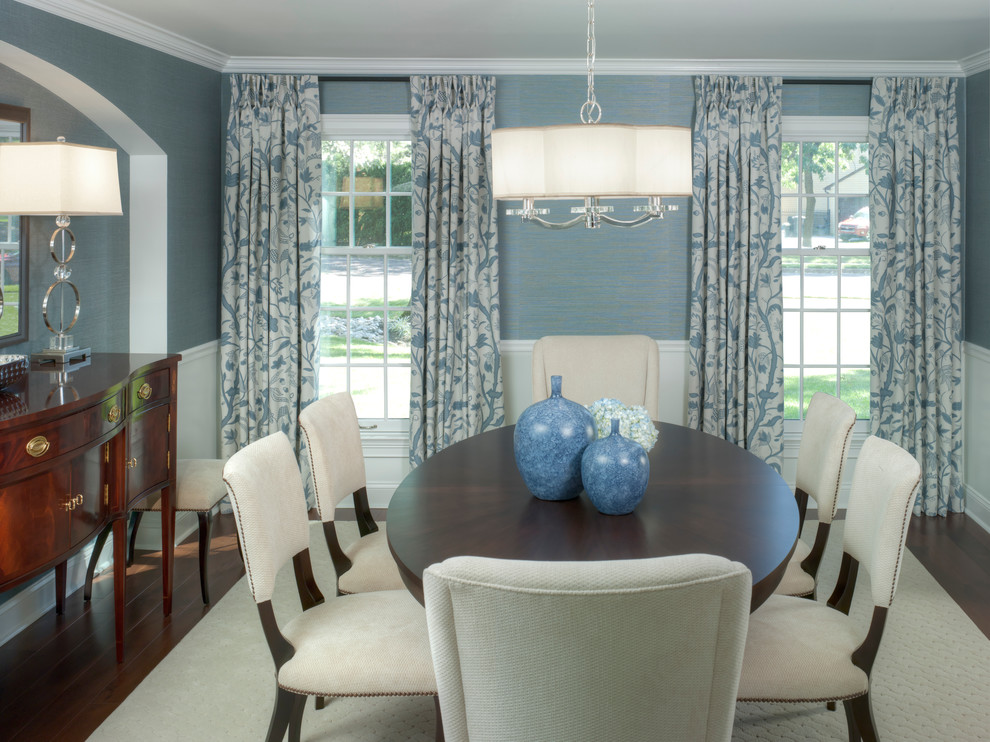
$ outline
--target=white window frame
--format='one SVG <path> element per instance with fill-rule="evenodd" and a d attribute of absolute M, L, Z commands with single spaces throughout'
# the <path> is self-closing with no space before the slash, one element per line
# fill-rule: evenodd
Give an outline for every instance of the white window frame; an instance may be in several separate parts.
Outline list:
<path fill-rule="evenodd" d="M 321 118 L 321 139 L 342 139 L 366 141 L 411 140 L 411 118 L 407 115 L 338 115 L 323 114 Z M 373 438 L 408 432 L 409 418 L 360 418 L 363 439 Z M 321 255 L 336 255 L 365 257 L 369 254 L 364 246 L 326 247 L 321 245 Z M 375 255 L 393 255 L 412 256 L 411 247 L 375 247 Z M 385 295 L 388 296 L 388 278 L 386 273 Z M 350 293 L 345 304 L 350 307 Z M 351 240 L 355 239 L 352 228 Z"/>
<path fill-rule="evenodd" d="M 864 142 L 868 141 L 869 116 L 782 116 L 782 141 L 807 141 Z M 785 436 L 800 435 L 804 422 L 803 418 L 797 420 L 785 419 Z M 858 418 L 852 430 L 858 436 L 869 433 L 869 419 Z M 834 250 L 837 255 L 855 254 L 846 248 Z M 811 248 L 803 248 L 799 254 L 807 255 Z M 782 193 L 780 197 L 791 197 L 797 194 Z M 841 348 L 841 335 L 837 335 L 837 343 Z M 835 240 L 839 240 L 836 228 Z M 810 311 L 802 307 L 801 312 Z M 789 255 L 797 251 L 788 251 Z"/>

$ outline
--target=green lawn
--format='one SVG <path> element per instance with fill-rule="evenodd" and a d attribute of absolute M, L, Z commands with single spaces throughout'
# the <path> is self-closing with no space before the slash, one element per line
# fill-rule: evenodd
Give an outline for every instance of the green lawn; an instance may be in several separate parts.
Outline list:
<path fill-rule="evenodd" d="M 870 373 L 867 368 L 844 372 L 842 380 L 841 398 L 855 410 L 858 419 L 869 419 L 870 385 Z M 820 391 L 834 395 L 836 394 L 835 374 L 805 375 L 804 388 L 805 410 L 815 392 Z M 799 389 L 797 376 L 786 376 L 784 382 L 785 406 L 785 419 L 798 419 L 798 399 Z"/>
<path fill-rule="evenodd" d="M 381 361 L 383 354 L 382 344 L 358 339 L 352 339 L 351 346 L 351 358 L 355 361 Z M 342 358 L 346 352 L 346 342 L 344 338 L 337 336 L 321 336 L 321 357 L 332 358 Z M 388 348 L 390 360 L 398 362 L 408 362 L 410 358 L 409 344 L 390 344 Z"/>
<path fill-rule="evenodd" d="M 5 306 L 3 314 L 0 318 L 0 337 L 8 335 L 16 332 L 18 328 L 19 312 L 19 286 L 9 286 L 4 289 L 4 294 Z"/>

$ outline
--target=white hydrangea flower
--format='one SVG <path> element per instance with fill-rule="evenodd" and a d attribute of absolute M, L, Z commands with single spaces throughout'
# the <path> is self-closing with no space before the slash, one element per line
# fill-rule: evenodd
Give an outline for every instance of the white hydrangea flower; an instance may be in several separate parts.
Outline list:
<path fill-rule="evenodd" d="M 603 398 L 587 406 L 594 419 L 599 439 L 604 438 L 611 434 L 611 420 L 615 417 L 619 418 L 620 424 L 619 431 L 622 436 L 638 443 L 647 451 L 653 447 L 658 438 L 658 432 L 644 406 L 628 406 L 615 399 Z"/>

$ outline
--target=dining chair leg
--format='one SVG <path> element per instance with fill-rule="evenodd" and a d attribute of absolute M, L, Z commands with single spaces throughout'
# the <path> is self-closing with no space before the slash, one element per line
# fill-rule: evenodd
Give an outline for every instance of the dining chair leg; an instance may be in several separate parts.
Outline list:
<path fill-rule="evenodd" d="M 92 593 L 92 585 L 96 566 L 103 548 L 112 528 L 112 523 L 106 526 L 100 533 L 96 539 L 87 569 L 84 586 L 84 593 L 83 597 L 84 601 L 90 601 Z"/>
<path fill-rule="evenodd" d="M 869 693 L 847 702 L 851 704 L 857 731 L 862 738 L 863 742 L 879 742 L 879 738 L 873 716 Z"/>
<path fill-rule="evenodd" d="M 441 709 L 440 706 L 439 697 L 438 695 L 434 697 L 435 707 L 435 742 L 444 742 L 445 738 L 443 728 Z"/>
<path fill-rule="evenodd" d="M 846 718 L 849 738 L 849 742 L 861 742 L 861 738 L 858 731 L 854 715 L 853 705 L 851 699 L 843 702 Z"/>
<path fill-rule="evenodd" d="M 289 724 L 297 695 L 277 686 L 276 700 L 271 719 L 268 734 L 266 738 L 267 742 L 282 742 Z"/>
<path fill-rule="evenodd" d="M 213 521 L 212 510 L 205 512 L 201 511 L 197 513 L 199 522 L 199 562 L 201 589 L 202 598 L 204 604 L 208 605 L 210 601 L 208 587 L 208 558 L 210 550 L 211 534 Z"/>
<path fill-rule="evenodd" d="M 137 531 L 143 515 L 142 511 L 132 511 L 130 522 L 131 531 L 129 540 L 127 558 L 126 564 L 128 567 L 133 565 L 135 556 Z"/>
<path fill-rule="evenodd" d="M 307 696 L 300 695 L 296 695 L 294 701 L 289 723 L 289 742 L 300 742 L 301 738 L 301 724 Z"/>

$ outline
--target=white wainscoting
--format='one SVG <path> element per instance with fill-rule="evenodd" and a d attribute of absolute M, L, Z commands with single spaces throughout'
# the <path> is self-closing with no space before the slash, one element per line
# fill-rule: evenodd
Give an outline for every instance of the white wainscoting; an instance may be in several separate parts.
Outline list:
<path fill-rule="evenodd" d="M 974 344 L 963 343 L 963 368 L 964 380 L 963 403 L 964 425 L 963 477 L 966 493 L 966 513 L 986 530 L 990 531 L 990 445 L 990 351 Z"/>

